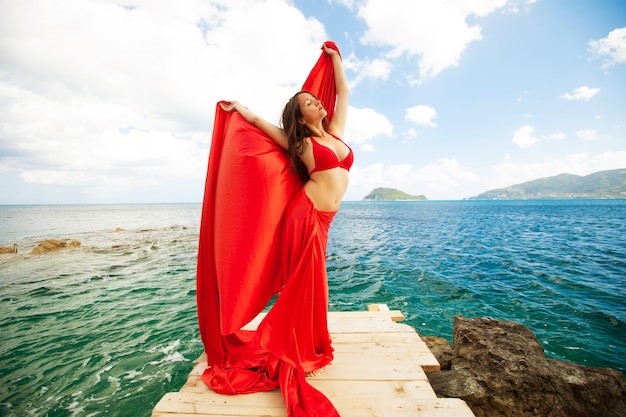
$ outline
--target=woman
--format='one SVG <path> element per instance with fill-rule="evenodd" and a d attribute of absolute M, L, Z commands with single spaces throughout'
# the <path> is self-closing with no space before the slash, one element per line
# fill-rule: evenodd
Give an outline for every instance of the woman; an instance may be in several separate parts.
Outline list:
<path fill-rule="evenodd" d="M 339 53 L 330 41 L 323 45 L 324 54 L 331 60 L 330 69 L 334 79 L 332 89 L 336 94 L 336 105 L 328 111 L 315 95 L 307 91 L 297 92 L 286 105 L 281 120 L 282 128 L 269 123 L 236 101 L 222 102 L 218 105 L 226 113 L 240 116 L 246 122 L 230 129 L 242 136 L 243 164 L 257 163 L 256 153 L 265 157 L 266 149 L 255 153 L 246 148 L 251 140 L 263 141 L 245 124 L 253 126 L 289 155 L 290 175 L 286 175 L 287 182 L 295 185 L 283 212 L 276 235 L 269 236 L 276 244 L 273 256 L 281 263 L 274 269 L 271 260 L 259 268 L 262 279 L 243 273 L 223 273 L 209 288 L 201 287 L 201 274 L 217 275 L 225 268 L 205 267 L 200 258 L 204 245 L 222 246 L 221 238 L 207 244 L 202 241 L 206 207 L 219 203 L 206 198 L 212 191 L 208 179 L 202 218 L 198 271 L 198 305 L 201 333 L 210 366 L 203 375 L 203 381 L 217 392 L 232 394 L 271 390 L 280 386 L 290 416 L 339 416 L 330 401 L 306 382 L 304 378 L 332 361 L 333 351 L 327 325 L 328 291 L 326 269 L 326 246 L 329 227 L 348 185 L 348 173 L 353 161 L 353 152 L 342 140 L 346 122 L 349 92 Z M 253 333 L 240 328 L 258 308 L 246 307 L 279 293 L 271 309 Z M 223 233 L 224 237 L 235 241 L 228 253 L 238 252 L 238 246 L 246 237 L 232 239 L 232 233 Z M 212 144 L 211 157 L 218 161 L 222 148 Z M 232 169 L 221 177 L 242 176 Z M 260 194 L 269 194 L 274 190 L 262 190 Z M 242 315 L 234 321 L 232 315 Z M 250 192 L 259 192 L 256 186 Z M 218 294 L 210 294 L 213 288 Z"/>

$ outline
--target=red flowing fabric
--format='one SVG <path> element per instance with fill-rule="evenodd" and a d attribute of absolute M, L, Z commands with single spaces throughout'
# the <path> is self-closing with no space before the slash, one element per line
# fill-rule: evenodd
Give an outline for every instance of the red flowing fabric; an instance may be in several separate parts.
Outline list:
<path fill-rule="evenodd" d="M 197 266 L 197 303 L 199 327 L 209 365 L 201 378 L 216 393 L 237 394 L 272 390 L 280 387 L 289 416 L 339 416 L 332 403 L 306 381 L 305 374 L 328 364 L 334 357 L 327 325 L 328 291 L 326 269 L 326 246 L 329 228 L 335 213 L 318 211 L 305 193 L 300 180 L 291 167 L 287 153 L 271 139 L 246 121 L 236 112 L 226 112 L 217 104 L 203 203 Z M 336 97 L 332 59 L 323 51 L 302 88 L 320 97 L 328 113 L 328 121 L 334 112 Z M 255 332 L 241 329 L 264 309 L 277 293 L 276 301 Z M 338 50 L 334 42 L 325 42 L 328 47 Z"/>

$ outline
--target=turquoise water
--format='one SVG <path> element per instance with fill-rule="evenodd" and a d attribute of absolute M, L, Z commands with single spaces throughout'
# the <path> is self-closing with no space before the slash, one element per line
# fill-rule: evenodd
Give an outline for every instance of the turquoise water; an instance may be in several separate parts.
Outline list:
<path fill-rule="evenodd" d="M 0 206 L 0 246 L 19 244 L 19 254 L 0 255 L 0 416 L 148 416 L 162 394 L 180 389 L 202 349 L 196 323 L 195 298 L 195 270 L 200 204 L 173 205 L 21 206 Z M 451 341 L 453 317 L 457 314 L 515 320 L 532 328 L 549 356 L 587 365 L 626 369 L 626 200 L 482 202 L 478 201 L 432 202 L 346 202 L 332 224 L 328 252 L 331 310 L 362 310 L 370 303 L 384 303 L 405 313 L 406 321 L 424 335 L 440 335 Z M 29 254 L 40 241 L 48 238 L 79 239 L 83 245 L 78 249 L 35 256 Z"/>

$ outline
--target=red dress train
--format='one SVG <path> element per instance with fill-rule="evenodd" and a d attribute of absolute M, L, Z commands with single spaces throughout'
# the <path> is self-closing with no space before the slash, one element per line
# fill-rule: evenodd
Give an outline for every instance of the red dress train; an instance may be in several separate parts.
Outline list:
<path fill-rule="evenodd" d="M 334 357 L 327 325 L 328 292 L 326 270 L 326 246 L 329 228 L 335 213 L 318 211 L 304 191 L 300 180 L 291 168 L 287 153 L 258 129 L 248 123 L 236 112 L 227 113 L 217 105 L 202 211 L 197 268 L 197 302 L 200 333 L 206 351 L 209 366 L 202 376 L 203 381 L 217 393 L 238 394 L 272 390 L 280 386 L 289 416 L 339 416 L 332 403 L 305 380 L 304 375 L 329 363 Z M 320 97 L 327 109 L 334 109 L 336 97 L 332 59 L 323 52 L 302 88 Z M 277 293 L 276 301 L 256 331 L 240 330 L 260 312 Z M 330 47 L 337 49 L 333 42 L 326 42 Z"/>

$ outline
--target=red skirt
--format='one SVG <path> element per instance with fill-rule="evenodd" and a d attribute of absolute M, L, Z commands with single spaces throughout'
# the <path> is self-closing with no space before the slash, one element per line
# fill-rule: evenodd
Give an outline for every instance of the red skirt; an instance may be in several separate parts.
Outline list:
<path fill-rule="evenodd" d="M 239 394 L 270 390 L 280 386 L 290 416 L 329 416 L 338 415 L 334 407 L 326 397 L 307 383 L 303 375 L 329 364 L 333 359 L 333 350 L 327 324 L 328 290 L 326 267 L 326 251 L 329 227 L 336 212 L 324 212 L 316 209 L 302 187 L 287 209 L 281 226 L 280 241 L 282 264 L 279 274 L 282 288 L 273 306 L 259 325 L 257 331 L 238 331 L 224 338 L 224 346 L 227 353 L 224 364 L 215 364 L 204 372 L 202 380 L 216 392 L 227 394 Z"/>

